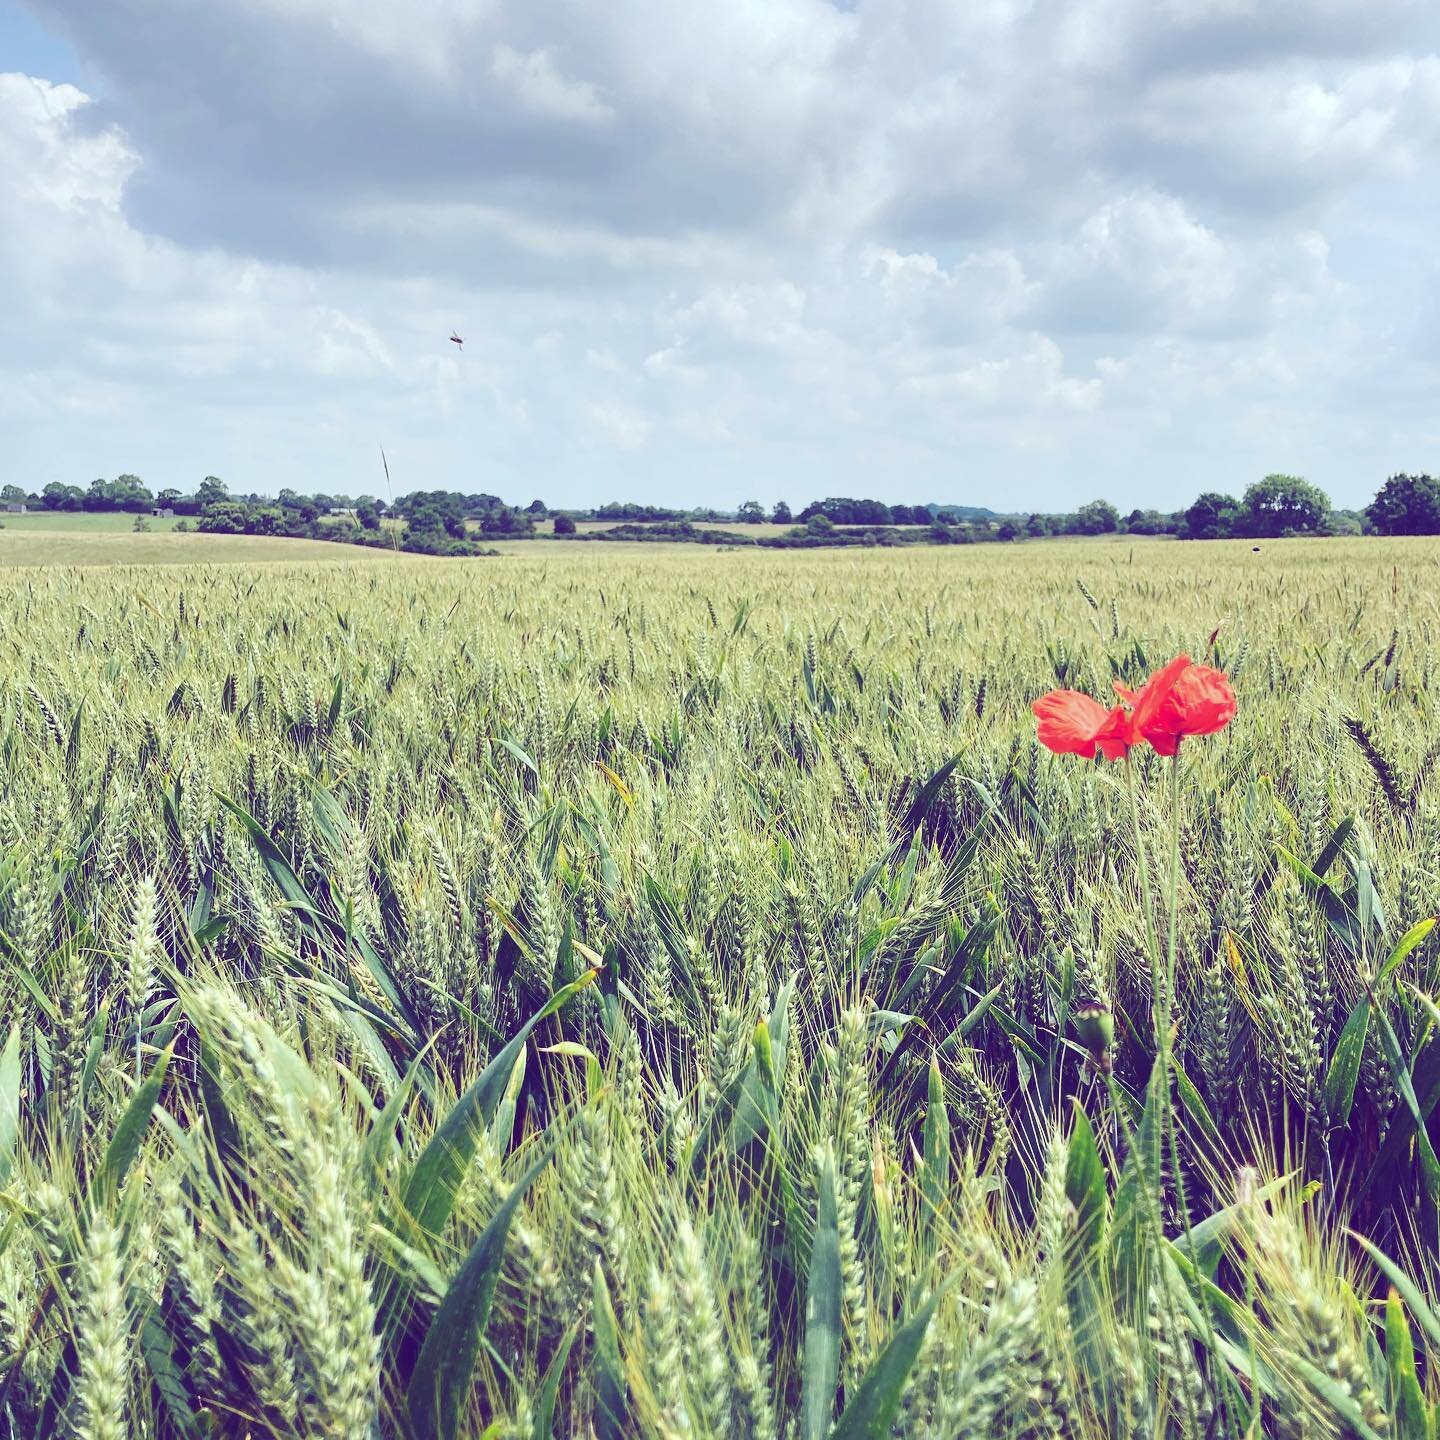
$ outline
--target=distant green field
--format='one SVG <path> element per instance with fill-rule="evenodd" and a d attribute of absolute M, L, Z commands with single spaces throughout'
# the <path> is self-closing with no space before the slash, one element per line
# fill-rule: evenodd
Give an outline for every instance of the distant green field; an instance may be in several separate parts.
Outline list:
<path fill-rule="evenodd" d="M 114 528 L 107 531 L 100 527 L 44 530 L 38 527 L 8 527 L 0 533 L 0 570 L 21 567 L 291 562 L 300 563 L 351 563 L 361 560 L 389 559 L 393 552 L 329 542 L 272 537 L 185 533 L 131 533 Z"/>
<path fill-rule="evenodd" d="M 38 510 L 21 515 L 0 512 L 0 523 L 6 532 L 32 533 L 36 532 L 78 534 L 132 533 L 137 516 L 133 514 L 117 512 L 56 511 Z M 157 518 L 146 515 L 145 520 L 153 534 L 173 531 L 179 518 Z"/>

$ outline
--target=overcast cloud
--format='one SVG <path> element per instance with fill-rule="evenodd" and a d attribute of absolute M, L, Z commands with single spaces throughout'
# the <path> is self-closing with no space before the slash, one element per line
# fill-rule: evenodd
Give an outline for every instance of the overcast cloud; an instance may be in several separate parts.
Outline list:
<path fill-rule="evenodd" d="M 1236 490 L 1276 468 L 1307 474 L 1342 504 L 1364 503 L 1387 473 L 1440 465 L 1440 9 L 1430 0 L 941 0 L 608 0 L 206 0 L 0 0 L 0 471 L 30 488 L 133 470 L 156 488 L 219 473 L 234 489 L 384 491 L 378 447 L 387 451 L 397 490 L 444 486 L 575 505 L 618 497 L 715 505 L 843 493 L 1059 510 L 1103 493 L 1122 505 L 1180 506 L 1203 487 Z"/>

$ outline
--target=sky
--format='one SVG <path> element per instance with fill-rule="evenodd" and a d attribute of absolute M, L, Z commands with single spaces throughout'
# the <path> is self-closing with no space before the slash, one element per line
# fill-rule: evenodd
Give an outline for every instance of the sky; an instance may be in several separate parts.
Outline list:
<path fill-rule="evenodd" d="M 1306 475 L 1342 506 L 1364 505 L 1389 473 L 1440 468 L 1440 5 L 1415 0 L 606 0 L 0 0 L 0 481 L 34 488 L 135 472 L 156 490 L 219 475 L 236 491 L 385 492 L 383 446 L 395 491 L 443 487 L 565 506 L 624 499 L 689 506 L 845 495 L 1055 511 L 1104 495 L 1122 508 L 1180 508 L 1205 488 L 1236 492 L 1273 470 Z"/>

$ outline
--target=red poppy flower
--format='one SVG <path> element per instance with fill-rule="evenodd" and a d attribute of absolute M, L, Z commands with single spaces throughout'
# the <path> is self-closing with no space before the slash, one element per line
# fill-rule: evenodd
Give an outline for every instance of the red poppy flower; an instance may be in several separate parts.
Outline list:
<path fill-rule="evenodd" d="M 1227 725 L 1236 713 L 1235 696 L 1226 675 L 1209 667 L 1194 664 L 1183 653 L 1155 674 L 1137 694 L 1117 684 L 1116 691 L 1131 707 L 1127 739 L 1131 745 L 1146 741 L 1162 756 L 1175 756 L 1182 737 L 1212 734 Z"/>
<path fill-rule="evenodd" d="M 1056 754 L 1074 754 L 1092 760 L 1098 750 L 1109 759 L 1122 758 L 1128 748 L 1126 736 L 1127 719 L 1124 709 L 1118 706 L 1108 711 L 1092 697 L 1073 690 L 1056 690 L 1035 700 L 1032 709 L 1037 718 L 1037 739 Z"/>
<path fill-rule="evenodd" d="M 1206 666 L 1193 665 L 1182 673 L 1156 710 L 1143 736 L 1162 755 L 1175 755 L 1182 737 L 1213 734 L 1228 725 L 1236 713 L 1236 699 L 1228 678 L 1222 672 Z"/>
<path fill-rule="evenodd" d="M 1130 706 L 1129 735 L 1130 743 L 1137 744 L 1143 739 L 1148 739 L 1147 731 L 1154 723 L 1156 715 L 1169 698 L 1179 678 L 1192 664 L 1190 657 L 1182 653 L 1153 675 L 1138 692 L 1134 692 L 1115 682 L 1115 692 Z"/>
<path fill-rule="evenodd" d="M 1162 756 L 1174 756 L 1184 736 L 1211 734 L 1225 727 L 1236 714 L 1236 699 L 1227 677 L 1217 670 L 1194 663 L 1182 653 L 1154 674 L 1139 691 L 1131 691 L 1116 681 L 1115 691 L 1125 704 L 1107 711 L 1098 701 L 1078 691 L 1051 691 L 1033 703 L 1039 741 L 1055 753 L 1093 758 L 1097 750 L 1111 760 L 1123 758 L 1133 746 L 1146 741 Z"/>

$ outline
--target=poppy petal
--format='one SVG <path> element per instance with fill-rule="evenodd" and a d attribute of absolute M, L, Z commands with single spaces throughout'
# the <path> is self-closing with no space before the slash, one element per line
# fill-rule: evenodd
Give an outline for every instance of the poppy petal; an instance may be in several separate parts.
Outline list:
<path fill-rule="evenodd" d="M 1235 696 L 1227 677 L 1221 672 L 1208 667 L 1196 665 L 1182 675 L 1161 712 L 1160 722 L 1184 735 L 1206 735 L 1220 730 L 1234 718 L 1236 711 Z"/>
<path fill-rule="evenodd" d="M 1123 706 L 1116 706 L 1109 712 L 1095 738 L 1100 752 L 1109 760 L 1123 759 L 1130 747 L 1129 730 L 1129 718 Z"/>
<path fill-rule="evenodd" d="M 1032 710 L 1037 719 L 1037 737 L 1040 743 L 1056 754 L 1076 754 L 1088 759 L 1096 754 L 1096 736 L 1109 718 L 1105 709 L 1092 697 L 1073 690 L 1050 691 L 1033 702 Z"/>
<path fill-rule="evenodd" d="M 1174 755 L 1183 737 L 1211 734 L 1223 728 L 1234 718 L 1236 711 L 1235 696 L 1227 677 L 1223 673 L 1206 666 L 1189 665 L 1180 673 L 1142 718 L 1139 706 L 1132 717 L 1132 729 L 1162 755 Z"/>
<path fill-rule="evenodd" d="M 1158 713 L 1170 695 L 1180 677 L 1192 664 L 1190 657 L 1182 653 L 1153 675 L 1137 695 L 1133 705 L 1130 720 L 1132 736 L 1149 739 L 1148 730 L 1154 726 Z"/>
<path fill-rule="evenodd" d="M 1152 728 L 1143 738 L 1150 744 L 1157 754 L 1166 757 L 1172 757 L 1177 753 L 1181 735 Z"/>

